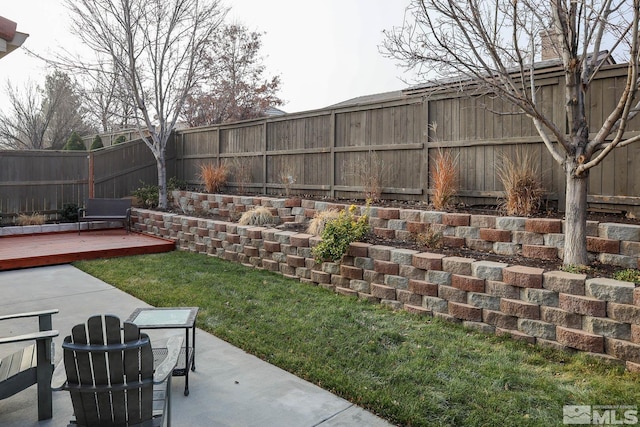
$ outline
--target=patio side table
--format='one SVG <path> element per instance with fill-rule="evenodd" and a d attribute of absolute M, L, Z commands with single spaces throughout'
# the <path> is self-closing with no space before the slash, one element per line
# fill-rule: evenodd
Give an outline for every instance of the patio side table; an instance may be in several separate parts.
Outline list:
<path fill-rule="evenodd" d="M 138 308 L 133 311 L 126 321 L 136 324 L 139 329 L 185 329 L 185 335 L 184 345 L 182 349 L 176 366 L 172 374 L 174 376 L 185 376 L 185 386 L 184 395 L 189 396 L 189 370 L 195 371 L 195 329 L 196 319 L 199 307 L 164 307 L 160 308 L 150 307 L 146 308 Z M 154 360 L 154 366 L 162 362 L 167 355 L 167 348 L 153 348 Z"/>

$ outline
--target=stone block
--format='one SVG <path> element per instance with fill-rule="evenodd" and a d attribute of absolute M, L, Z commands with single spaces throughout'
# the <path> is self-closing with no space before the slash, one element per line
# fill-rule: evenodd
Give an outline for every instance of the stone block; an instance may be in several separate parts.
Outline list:
<path fill-rule="evenodd" d="M 466 246 L 473 250 L 484 252 L 491 252 L 493 249 L 493 242 L 491 242 L 480 239 L 467 238 L 465 240 Z"/>
<path fill-rule="evenodd" d="M 471 215 L 463 213 L 445 213 L 442 217 L 442 223 L 449 226 L 459 227 L 462 226 L 470 226 L 470 219 Z"/>
<path fill-rule="evenodd" d="M 523 341 L 529 344 L 535 344 L 536 338 L 522 332 L 515 330 L 504 330 L 500 328 L 496 328 L 496 335 L 501 336 L 507 336 L 515 340 L 519 341 Z"/>
<path fill-rule="evenodd" d="M 350 280 L 352 279 L 361 280 L 363 279 L 363 269 L 358 267 L 345 265 L 341 265 L 340 268 L 340 275 Z"/>
<path fill-rule="evenodd" d="M 378 260 L 385 261 L 390 261 L 391 250 L 396 249 L 390 246 L 376 245 L 368 247 L 368 257 Z"/>
<path fill-rule="evenodd" d="M 585 295 L 585 288 L 586 274 L 578 274 L 561 271 L 551 271 L 543 273 L 543 288 L 560 293 L 579 295 Z"/>
<path fill-rule="evenodd" d="M 520 318 L 522 319 L 518 319 L 518 330 L 528 335 L 548 340 L 556 340 L 556 325 L 542 321 L 538 320 L 528 319 L 524 319 Z"/>
<path fill-rule="evenodd" d="M 407 312 L 420 316 L 431 316 L 433 315 L 432 311 L 424 307 L 414 305 L 406 304 L 405 303 L 404 308 Z"/>
<path fill-rule="evenodd" d="M 389 300 L 394 300 L 396 297 L 396 289 L 392 287 L 387 286 L 380 284 L 371 284 L 370 287 L 371 291 L 371 295 L 377 298 Z"/>
<path fill-rule="evenodd" d="M 410 278 L 408 279 L 424 280 L 426 275 L 426 270 L 419 269 L 410 265 L 405 265 L 399 264 L 399 275 L 405 277 Z"/>
<path fill-rule="evenodd" d="M 609 318 L 622 322 L 640 325 L 640 307 L 635 305 L 621 304 L 611 302 L 607 304 L 607 309 L 606 311 Z"/>
<path fill-rule="evenodd" d="M 637 268 L 640 264 L 638 257 L 634 256 L 630 256 L 615 254 L 604 253 L 600 253 L 598 256 L 599 263 L 613 265 L 625 268 Z"/>
<path fill-rule="evenodd" d="M 453 274 L 451 277 L 451 286 L 458 289 L 469 292 L 477 292 L 481 293 L 485 292 L 485 279 L 478 278 L 476 277 Z"/>
<path fill-rule="evenodd" d="M 561 326 L 557 326 L 556 331 L 556 339 L 559 343 L 568 347 L 584 351 L 596 353 L 604 353 L 604 336 L 596 335 L 581 330 L 566 328 Z"/>
<path fill-rule="evenodd" d="M 509 264 L 490 261 L 477 261 L 472 263 L 472 275 L 476 277 L 488 280 L 498 281 L 502 281 L 502 270 L 508 266 Z"/>
<path fill-rule="evenodd" d="M 492 251 L 499 255 L 510 256 L 514 256 L 520 254 L 521 250 L 521 245 L 515 243 L 505 242 L 494 242 Z"/>
<path fill-rule="evenodd" d="M 369 249 L 372 245 L 367 243 L 359 242 L 351 242 L 347 251 L 347 255 L 355 257 L 362 257 L 364 258 L 369 257 Z"/>
<path fill-rule="evenodd" d="M 620 244 L 620 254 L 623 255 L 629 256 L 636 257 L 640 256 L 640 242 L 621 241 Z"/>
<path fill-rule="evenodd" d="M 496 228 L 496 216 L 492 215 L 471 215 L 470 222 L 470 226 L 481 228 Z"/>
<path fill-rule="evenodd" d="M 543 234 L 554 233 L 562 233 L 562 220 L 558 219 L 542 218 L 527 218 L 525 221 L 525 231 Z"/>
<path fill-rule="evenodd" d="M 409 280 L 409 290 L 413 293 L 425 296 L 434 296 L 434 297 L 438 295 L 438 285 L 433 283 L 427 282 L 423 280 Z"/>
<path fill-rule="evenodd" d="M 396 263 L 374 259 L 374 271 L 382 274 L 389 275 L 399 275 L 399 265 Z"/>
<path fill-rule="evenodd" d="M 635 363 L 640 363 L 640 345 L 626 341 L 610 338 L 606 338 L 606 353 L 612 356 L 622 360 L 629 361 Z"/>
<path fill-rule="evenodd" d="M 525 229 L 526 218 L 518 217 L 496 217 L 496 229 L 515 231 L 524 231 Z"/>
<path fill-rule="evenodd" d="M 483 293 L 467 292 L 467 303 L 472 306 L 490 310 L 496 310 L 496 311 L 500 309 L 500 298 L 492 296 Z"/>
<path fill-rule="evenodd" d="M 448 313 L 448 302 L 445 300 L 437 297 L 427 296 L 423 296 L 422 307 L 426 308 L 435 313 Z"/>
<path fill-rule="evenodd" d="M 464 226 L 459 226 L 461 227 L 456 227 L 455 236 L 458 237 L 466 239 L 480 239 L 480 233 L 478 228 L 476 227 Z"/>
<path fill-rule="evenodd" d="M 485 283 L 485 292 L 489 295 L 498 297 L 502 298 L 513 299 L 519 299 L 520 295 L 520 288 L 515 287 L 504 283 L 500 281 L 486 280 Z"/>
<path fill-rule="evenodd" d="M 402 220 L 408 221 L 419 222 L 421 217 L 421 210 L 413 209 L 401 209 L 399 213 L 399 218 Z"/>
<path fill-rule="evenodd" d="M 395 249 L 391 251 L 390 257 L 390 261 L 398 264 L 405 265 L 412 265 L 413 255 L 420 253 L 416 250 L 404 249 Z"/>
<path fill-rule="evenodd" d="M 457 302 L 462 303 L 466 303 L 467 299 L 467 294 L 466 292 L 450 286 L 444 285 L 439 285 L 438 290 L 438 297 L 444 300 Z"/>
<path fill-rule="evenodd" d="M 439 285 L 450 285 L 451 281 L 451 273 L 435 270 L 428 270 L 425 275 L 425 280 L 429 282 L 438 284 Z"/>
<path fill-rule="evenodd" d="M 341 266 L 340 264 L 331 262 L 323 262 L 321 266 L 321 271 L 330 274 L 340 274 Z"/>
<path fill-rule="evenodd" d="M 465 246 L 465 239 L 463 238 L 452 236 L 443 236 L 442 238 L 442 242 L 445 247 L 454 248 L 461 248 Z"/>
<path fill-rule="evenodd" d="M 464 275 L 468 276 L 472 275 L 472 263 L 476 260 L 462 257 L 446 257 L 442 259 L 442 270 L 454 274 Z"/>
<path fill-rule="evenodd" d="M 399 209 L 395 208 L 378 208 L 376 212 L 376 216 L 379 218 L 388 220 L 393 219 L 399 219 L 400 217 L 400 213 Z"/>
<path fill-rule="evenodd" d="M 500 309 L 503 313 L 521 318 L 524 318 L 538 320 L 540 319 L 540 306 L 519 300 L 506 299 L 502 298 L 500 304 Z"/>
<path fill-rule="evenodd" d="M 573 313 L 597 317 L 605 317 L 607 304 L 606 302 L 590 297 L 559 293 L 559 308 L 568 312 Z"/>
<path fill-rule="evenodd" d="M 392 287 L 396 289 L 408 289 L 408 287 L 409 279 L 405 277 L 394 275 L 385 275 L 384 282 L 385 285 Z"/>
<path fill-rule="evenodd" d="M 481 228 L 479 231 L 479 238 L 487 241 L 496 242 L 511 242 L 511 231 L 507 230 L 500 230 L 492 228 Z"/>
<path fill-rule="evenodd" d="M 552 234 L 545 234 L 543 237 L 543 245 L 546 246 L 551 246 L 560 249 L 564 248 L 564 241 L 565 239 L 564 234 L 556 234 L 550 233 Z"/>
<path fill-rule="evenodd" d="M 387 228 L 378 227 L 374 227 L 373 231 L 375 235 L 383 239 L 393 239 L 396 237 L 395 234 L 395 230 Z"/>
<path fill-rule="evenodd" d="M 597 335 L 601 335 L 610 338 L 620 339 L 629 341 L 631 338 L 631 324 L 619 322 L 605 318 L 593 317 L 584 315 L 582 329 L 590 333 Z"/>
<path fill-rule="evenodd" d="M 548 323 L 552 323 L 559 326 L 564 326 L 565 328 L 578 329 L 582 329 L 582 316 L 578 314 L 569 312 L 555 307 L 546 307 L 542 306 L 540 309 L 540 319 Z"/>
<path fill-rule="evenodd" d="M 559 295 L 557 292 L 544 289 L 525 288 L 521 290 L 521 299 L 528 302 L 542 306 L 557 307 L 559 303 Z"/>
<path fill-rule="evenodd" d="M 514 316 L 508 315 L 496 310 L 489 310 L 485 309 L 483 312 L 483 322 L 494 326 L 503 329 L 508 329 L 513 330 L 517 329 L 517 322 L 518 318 Z"/>
<path fill-rule="evenodd" d="M 425 270 L 442 270 L 442 260 L 446 255 L 423 252 L 423 253 L 412 254 L 412 265 L 417 268 Z"/>
<path fill-rule="evenodd" d="M 372 258 L 364 257 L 355 257 L 354 260 L 354 266 L 360 268 L 364 270 L 374 270 L 374 261 Z"/>
<path fill-rule="evenodd" d="M 585 290 L 586 296 L 593 297 L 602 300 L 623 304 L 633 304 L 633 293 L 635 289 L 635 284 L 633 283 L 607 278 L 594 278 L 586 280 L 585 285 Z"/>
<path fill-rule="evenodd" d="M 396 297 L 398 301 L 404 304 L 415 305 L 420 305 L 422 302 L 422 296 L 413 293 L 408 290 L 402 289 L 396 289 Z"/>
<path fill-rule="evenodd" d="M 608 223 L 600 223 L 598 226 L 598 231 L 599 237 L 614 240 L 634 241 L 636 242 L 640 242 L 640 226 L 628 224 Z"/>
<path fill-rule="evenodd" d="M 482 321 L 482 309 L 463 303 L 449 301 L 448 307 L 449 311 L 449 314 L 459 319 L 464 320 L 478 322 Z"/>
<path fill-rule="evenodd" d="M 534 245 L 523 245 L 522 250 L 522 255 L 529 258 L 541 259 L 550 260 L 554 260 L 558 259 L 558 249 L 554 247 Z"/>
<path fill-rule="evenodd" d="M 370 283 L 364 280 L 351 280 L 349 286 L 352 289 L 360 293 L 361 292 L 366 293 L 370 293 Z"/>
<path fill-rule="evenodd" d="M 528 288 L 542 288 L 543 274 L 544 270 L 543 269 L 524 266 L 510 266 L 503 269 L 502 274 L 502 280 L 507 284 L 514 286 Z"/>
<path fill-rule="evenodd" d="M 422 212 L 421 213 L 421 222 L 425 223 L 434 224 L 441 224 L 442 222 L 442 218 L 445 213 L 446 212 L 432 211 L 424 211 Z"/>
<path fill-rule="evenodd" d="M 537 233 L 528 232 L 524 231 L 512 231 L 512 242 L 517 243 L 523 245 L 544 245 L 544 235 Z"/>
<path fill-rule="evenodd" d="M 600 253 L 605 253 L 618 254 L 620 250 L 620 241 L 596 237 L 587 236 L 587 251 L 591 252 Z"/>
<path fill-rule="evenodd" d="M 327 284 L 331 283 L 331 275 L 327 273 L 319 271 L 313 270 L 311 272 L 310 280 L 316 283 L 323 284 Z"/>

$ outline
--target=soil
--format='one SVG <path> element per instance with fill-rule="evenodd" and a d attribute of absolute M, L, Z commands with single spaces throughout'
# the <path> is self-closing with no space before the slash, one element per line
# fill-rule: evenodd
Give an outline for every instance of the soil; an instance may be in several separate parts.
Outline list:
<path fill-rule="evenodd" d="M 447 247 L 432 249 L 413 241 L 382 238 L 370 233 L 364 242 L 379 245 L 383 245 L 406 249 L 411 249 L 426 252 L 442 253 L 448 256 L 454 256 L 505 263 L 511 265 L 519 265 L 539 268 L 546 271 L 562 270 L 562 261 L 558 259 L 553 261 L 523 257 L 517 255 L 511 256 L 501 255 L 465 248 L 455 248 Z M 587 219 L 591 221 L 619 223 L 640 225 L 640 219 L 627 215 L 623 212 L 604 210 L 588 211 Z M 497 206 L 484 205 L 478 206 L 457 205 L 446 211 L 460 213 L 467 213 L 477 215 L 487 215 L 506 216 Z M 594 260 L 590 265 L 580 271 L 590 277 L 612 277 L 614 273 L 624 268 L 600 263 Z M 422 202 L 394 200 L 382 200 L 371 205 L 378 207 L 391 207 L 405 209 L 434 210 L 432 206 Z M 321 198 L 310 196 L 299 196 L 304 199 L 312 199 L 330 203 L 363 205 L 363 200 Z M 537 218 L 564 218 L 563 213 L 552 209 L 548 209 L 531 216 Z M 289 229 L 305 230 L 306 225 L 290 225 Z M 255 197 L 279 197 L 276 195 L 255 195 Z"/>

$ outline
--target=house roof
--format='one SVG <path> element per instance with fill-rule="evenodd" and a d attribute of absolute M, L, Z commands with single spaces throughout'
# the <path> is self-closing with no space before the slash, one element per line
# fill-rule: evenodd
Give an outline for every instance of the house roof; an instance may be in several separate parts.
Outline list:
<path fill-rule="evenodd" d="M 357 97 L 346 100 L 339 103 L 328 106 L 329 109 L 338 108 L 349 107 L 361 105 L 388 101 L 397 99 L 403 97 L 403 90 L 397 90 L 393 91 Z"/>
<path fill-rule="evenodd" d="M 27 38 L 29 34 L 18 32 L 17 29 L 17 24 L 9 19 L 0 16 L 0 59 L 7 55 L 22 45 Z"/>

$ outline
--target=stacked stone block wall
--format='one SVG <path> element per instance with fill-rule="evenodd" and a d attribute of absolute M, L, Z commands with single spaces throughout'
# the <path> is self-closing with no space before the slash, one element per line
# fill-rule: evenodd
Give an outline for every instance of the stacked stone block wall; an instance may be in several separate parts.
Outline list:
<path fill-rule="evenodd" d="M 640 288 L 631 283 L 605 278 L 587 279 L 585 275 L 472 259 L 364 243 L 353 243 L 340 263 L 315 263 L 311 248 L 321 240 L 317 236 L 270 227 L 241 226 L 230 221 L 200 219 L 194 217 L 134 209 L 135 230 L 175 240 L 181 249 L 202 253 L 274 272 L 347 295 L 424 315 L 434 316 L 479 330 L 545 346 L 583 351 L 608 360 L 623 362 L 629 370 L 640 371 Z M 562 222 L 558 220 L 499 217 L 370 207 L 370 214 L 382 229 L 403 231 L 420 223 L 438 224 L 444 234 L 464 239 L 467 246 L 477 241 L 521 245 L 536 253 L 545 253 L 548 243 L 561 241 Z M 608 241 L 619 241 L 618 247 L 626 247 L 626 253 L 617 253 L 614 260 L 633 259 L 634 263 L 625 261 L 625 265 L 638 267 L 638 252 L 630 250 L 634 242 L 640 242 L 640 227 L 616 224 L 592 224 L 592 238 L 608 247 Z M 303 201 L 289 202 L 285 199 L 251 198 L 252 206 L 296 205 L 283 212 L 286 216 L 312 217 L 319 202 Z M 226 210 L 240 198 L 226 196 Z M 325 203 L 321 209 L 344 207 Z M 508 232 L 512 241 L 505 242 Z M 397 221 L 408 221 L 406 227 Z"/>

